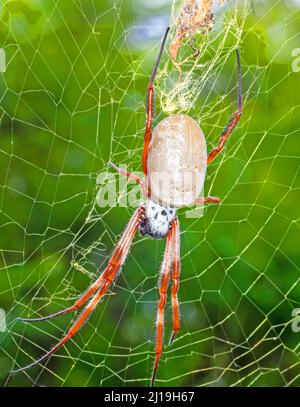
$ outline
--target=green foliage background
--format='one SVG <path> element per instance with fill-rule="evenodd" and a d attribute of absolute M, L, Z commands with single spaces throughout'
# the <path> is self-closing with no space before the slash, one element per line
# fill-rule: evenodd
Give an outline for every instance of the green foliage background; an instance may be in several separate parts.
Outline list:
<path fill-rule="evenodd" d="M 139 36 L 137 41 L 128 41 L 127 34 L 130 27 L 157 23 L 155 17 L 170 15 L 170 3 L 164 2 L 154 8 L 132 0 L 57 1 L 53 0 L 33 1 L 3 1 L 0 7 L 0 40 L 7 57 L 7 69 L 0 77 L 0 267 L 0 307 L 7 312 L 7 331 L 0 334 L 0 374 L 3 385 L 23 386 L 40 385 L 100 386 L 148 385 L 154 355 L 153 346 L 157 279 L 164 243 L 138 238 L 113 291 L 97 309 L 81 332 L 49 361 L 44 369 L 40 366 L 13 377 L 7 374 L 15 360 L 18 367 L 39 356 L 59 339 L 71 320 L 71 316 L 33 326 L 15 323 L 16 316 L 46 315 L 70 304 L 96 278 L 98 265 L 103 267 L 133 208 L 94 209 L 94 222 L 85 222 L 95 201 L 97 173 L 108 170 L 108 160 L 113 156 L 116 164 L 127 163 L 131 170 L 140 171 L 146 87 L 155 56 L 150 50 L 160 42 L 160 33 L 151 41 Z M 300 11 L 296 1 L 252 1 L 252 7 L 243 27 L 240 48 L 242 58 L 245 107 L 242 123 L 233 134 L 224 153 L 208 171 L 206 191 L 223 199 L 221 207 L 209 206 L 201 218 L 191 219 L 181 216 L 182 244 L 182 281 L 180 290 L 182 329 L 172 348 L 166 346 L 159 370 L 157 385 L 266 385 L 271 386 L 300 385 L 299 334 L 291 330 L 293 309 L 300 308 L 299 265 L 299 186 L 300 73 L 292 72 L 293 50 L 300 47 L 299 25 Z M 218 89 L 208 101 L 203 91 L 189 113 L 199 120 L 211 149 L 234 108 L 234 58 L 230 57 L 218 76 Z M 226 97 L 215 112 L 209 109 L 225 91 Z M 171 328 L 171 313 L 168 307 L 166 325 L 166 342 Z M 84 267 L 85 273 L 73 267 L 74 261 Z M 235 3 L 230 1 L 226 13 L 230 14 Z M 208 53 L 202 57 L 208 61 L 214 56 Z M 94 242 L 98 242 L 89 253 L 85 252 Z M 164 116 L 157 103 L 158 118 Z"/>

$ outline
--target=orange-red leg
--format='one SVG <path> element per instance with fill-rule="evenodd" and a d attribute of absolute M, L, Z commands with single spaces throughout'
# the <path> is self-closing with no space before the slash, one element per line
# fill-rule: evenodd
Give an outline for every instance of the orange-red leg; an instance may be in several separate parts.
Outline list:
<path fill-rule="evenodd" d="M 165 33 L 160 50 L 157 60 L 151 75 L 148 87 L 147 98 L 147 110 L 146 123 L 144 141 L 144 145 L 143 149 L 142 158 L 143 171 L 145 176 L 147 175 L 147 163 L 148 151 L 151 138 L 152 124 L 153 119 L 154 95 L 154 81 L 157 71 L 161 58 L 169 31 L 169 26 Z"/>
<path fill-rule="evenodd" d="M 242 112 L 242 82 L 241 73 L 240 58 L 238 50 L 236 50 L 237 61 L 238 69 L 238 107 L 236 111 L 226 127 L 222 133 L 220 137 L 218 145 L 214 148 L 208 156 L 207 160 L 207 164 L 210 164 L 219 153 L 220 153 L 224 146 L 227 139 L 237 124 L 241 116 Z"/>
<path fill-rule="evenodd" d="M 88 317 L 92 312 L 103 297 L 112 283 L 125 260 L 130 248 L 134 236 L 144 215 L 144 207 L 140 206 L 135 212 L 125 230 L 119 243 L 114 251 L 112 256 L 108 263 L 108 264 L 101 276 L 101 281 L 99 290 L 94 295 L 94 296 L 89 303 L 69 329 L 67 333 L 58 344 L 53 347 L 50 351 L 40 358 L 27 366 L 12 371 L 12 373 L 16 373 L 28 369 L 45 360 L 50 356 L 70 339 L 78 332 Z"/>
<path fill-rule="evenodd" d="M 146 184 L 142 178 L 141 178 L 137 175 L 128 171 L 125 169 L 118 167 L 114 164 L 111 162 L 109 163 L 117 172 L 125 177 L 132 179 L 138 184 L 140 185 L 144 196 L 147 197 L 148 197 L 148 192 Z"/>
<path fill-rule="evenodd" d="M 172 334 L 170 338 L 169 345 L 171 345 L 180 328 L 179 304 L 178 299 L 179 284 L 180 270 L 180 233 L 179 222 L 177 218 L 175 218 L 174 221 L 173 246 L 172 268 L 172 272 L 171 276 L 172 280 L 171 294 L 172 306 L 173 326 L 173 330 Z"/>
<path fill-rule="evenodd" d="M 218 197 L 212 197 L 208 196 L 210 197 L 198 198 L 195 202 L 195 204 L 214 203 L 216 204 L 220 203 L 220 198 Z"/>
<path fill-rule="evenodd" d="M 16 318 L 16 320 L 25 322 L 29 323 L 34 322 L 38 322 L 43 321 L 57 317 L 65 314 L 70 312 L 78 310 L 81 306 L 85 304 L 89 298 L 93 295 L 100 286 L 103 280 L 103 274 L 101 274 L 101 275 L 85 292 L 73 305 L 67 308 L 57 312 L 53 314 L 48 315 L 44 317 L 34 318 L 24 318 L 20 317 Z"/>
<path fill-rule="evenodd" d="M 164 313 L 167 297 L 167 292 L 170 275 L 171 264 L 172 248 L 173 238 L 175 225 L 173 221 L 167 237 L 166 245 L 162 267 L 161 273 L 160 290 L 159 288 L 160 295 L 160 299 L 158 304 L 157 315 L 157 322 L 156 320 L 157 328 L 156 335 L 155 356 L 155 360 L 152 375 L 151 382 L 151 386 L 153 386 L 157 371 L 158 366 L 162 352 L 163 346 L 164 322 Z"/>

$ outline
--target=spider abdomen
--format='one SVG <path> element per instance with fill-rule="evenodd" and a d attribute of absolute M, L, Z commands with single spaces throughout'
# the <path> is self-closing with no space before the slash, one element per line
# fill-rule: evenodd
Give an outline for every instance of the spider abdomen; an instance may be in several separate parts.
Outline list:
<path fill-rule="evenodd" d="M 207 153 L 205 137 L 201 129 L 194 119 L 189 116 L 182 114 L 169 116 L 158 123 L 153 132 L 149 148 L 147 165 L 148 173 L 148 182 L 151 199 L 165 206 L 181 208 L 193 204 L 200 194 L 203 186 L 206 173 L 207 159 Z"/>

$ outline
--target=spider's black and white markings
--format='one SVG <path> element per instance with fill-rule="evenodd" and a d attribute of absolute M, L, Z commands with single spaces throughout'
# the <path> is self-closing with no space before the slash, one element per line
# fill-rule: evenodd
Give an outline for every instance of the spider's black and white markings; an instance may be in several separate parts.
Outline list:
<path fill-rule="evenodd" d="M 145 211 L 145 218 L 142 222 L 140 226 L 140 233 L 143 235 L 147 235 L 155 239 L 161 239 L 166 237 L 170 228 L 170 225 L 176 214 L 176 209 L 161 205 L 150 199 L 146 202 Z"/>

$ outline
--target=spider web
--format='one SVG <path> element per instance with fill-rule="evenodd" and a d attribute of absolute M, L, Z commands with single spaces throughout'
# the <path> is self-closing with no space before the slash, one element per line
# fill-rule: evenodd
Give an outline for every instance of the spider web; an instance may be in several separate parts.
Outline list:
<path fill-rule="evenodd" d="M 69 315 L 37 324 L 23 324 L 14 320 L 17 316 L 41 317 L 71 305 L 104 268 L 111 252 L 134 209 L 122 203 L 136 188 L 131 182 L 120 185 L 107 163 L 126 164 L 131 171 L 140 172 L 145 118 L 146 88 L 163 33 L 170 20 L 172 29 L 181 2 L 131 0 L 83 1 L 3 1 L 1 8 L 1 41 L 7 60 L 6 72 L 1 75 L 1 123 L 0 156 L 1 182 L 0 211 L 1 241 L 0 306 L 6 313 L 6 331 L 0 334 L 0 374 L 4 385 L 109 386 L 148 385 L 154 359 L 155 320 L 158 295 L 157 282 L 165 242 L 136 237 L 130 254 L 116 283 L 79 333 L 44 364 L 14 376 L 6 374 L 11 368 L 25 365 L 42 355 L 60 340 L 74 316 Z M 182 267 L 180 288 L 181 330 L 171 348 L 166 345 L 173 325 L 169 302 L 166 311 L 165 346 L 156 381 L 156 385 L 236 386 L 280 385 L 300 385 L 299 335 L 293 328 L 299 302 L 299 146 L 299 74 L 292 71 L 292 50 L 299 47 L 298 25 L 300 17 L 296 2 L 246 1 L 227 1 L 221 6 L 215 5 L 215 24 L 211 33 L 195 35 L 199 56 L 194 58 L 185 40 L 178 58 L 182 61 L 182 80 L 165 53 L 156 81 L 156 123 L 170 113 L 186 112 L 198 121 L 205 133 L 209 151 L 215 146 L 220 134 L 236 107 L 236 64 L 234 50 L 238 47 L 241 52 L 244 94 L 244 115 L 223 152 L 208 169 L 204 193 L 222 197 L 222 205 L 205 207 L 203 216 L 189 217 L 186 210 L 180 210 Z M 99 191 L 116 187 L 116 202 L 112 207 L 98 207 Z"/>

